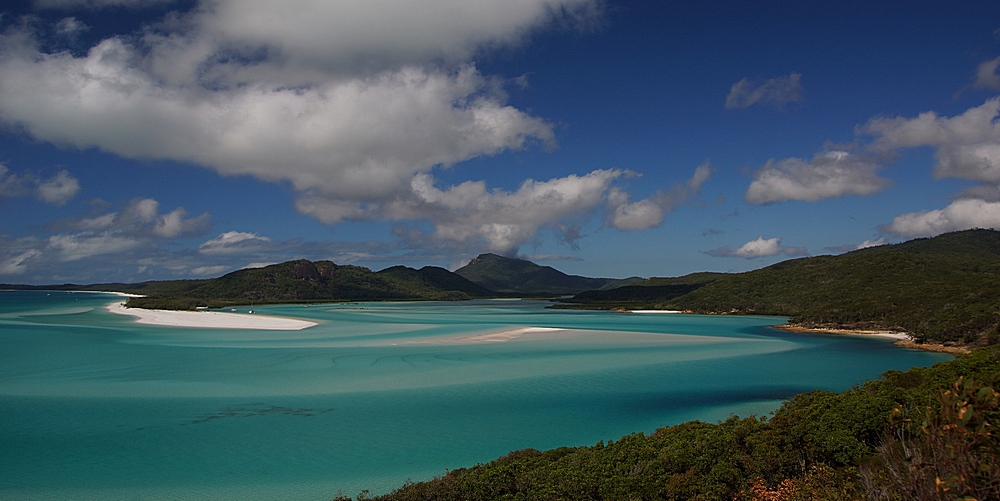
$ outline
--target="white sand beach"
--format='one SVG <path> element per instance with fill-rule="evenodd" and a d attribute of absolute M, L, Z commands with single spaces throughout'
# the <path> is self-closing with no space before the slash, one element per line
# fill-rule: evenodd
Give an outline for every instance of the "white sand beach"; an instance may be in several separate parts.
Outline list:
<path fill-rule="evenodd" d="M 206 311 L 183 311 L 155 310 L 136 308 L 126 308 L 122 302 L 110 303 L 105 309 L 109 312 L 137 317 L 136 323 L 150 325 L 181 327 L 235 329 L 274 330 L 302 330 L 319 324 L 314 322 L 298 319 L 252 314 L 243 314 Z"/>
<path fill-rule="evenodd" d="M 630 310 L 631 313 L 650 314 L 680 314 L 684 312 L 677 310 Z"/>

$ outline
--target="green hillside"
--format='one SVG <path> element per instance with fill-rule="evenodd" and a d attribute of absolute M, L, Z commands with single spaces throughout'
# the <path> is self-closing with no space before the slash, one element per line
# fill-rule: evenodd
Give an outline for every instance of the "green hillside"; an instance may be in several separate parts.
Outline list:
<path fill-rule="evenodd" d="M 521 450 L 485 464 L 454 470 L 427 482 L 408 483 L 392 493 L 374 498 L 363 495 L 357 498 L 388 501 L 551 500 L 718 500 L 722 501 L 993 500 L 1000 499 L 1000 437 L 992 427 L 1000 417 L 1000 396 L 994 383 L 1000 375 L 1000 349 L 993 346 L 933 367 L 887 372 L 881 378 L 840 393 L 819 390 L 794 396 L 769 418 L 734 416 L 717 424 L 694 421 L 659 429 L 649 435 L 639 433 L 587 447 L 564 447 L 547 451 Z"/>
<path fill-rule="evenodd" d="M 143 298 L 130 299 L 128 305 L 132 307 L 180 309 L 190 309 L 196 306 L 224 306 L 234 304 L 331 301 L 342 300 L 456 300 L 494 296 L 494 293 L 444 269 L 435 267 L 425 267 L 419 270 L 399 266 L 376 272 L 363 267 L 348 265 L 337 265 L 329 261 L 298 260 L 257 268 L 239 270 L 218 278 L 205 281 L 196 287 L 174 293 L 162 292 Z"/>
<path fill-rule="evenodd" d="M 481 254 L 467 265 L 459 269 L 455 273 L 485 288 L 499 292 L 523 295 L 560 295 L 573 294 L 585 291 L 607 289 L 635 283 L 642 280 L 639 276 L 625 279 L 591 278 L 566 274 L 548 266 L 541 266 L 527 260 L 503 257 L 493 254 Z"/>
<path fill-rule="evenodd" d="M 723 276 L 688 293 L 653 303 L 656 308 L 687 310 L 702 313 L 766 314 L 791 316 L 792 322 L 809 326 L 889 329 L 910 332 L 920 341 L 992 344 L 1000 342 L 1000 231 L 978 229 L 952 233 L 936 237 L 865 249 L 837 256 L 822 256 L 788 260 L 759 270 Z M 650 302 L 640 293 L 628 298 L 623 294 L 616 298 L 618 304 L 648 308 Z"/>
<path fill-rule="evenodd" d="M 572 298 L 561 301 L 574 304 L 573 308 L 600 309 L 615 309 L 619 308 L 638 309 L 654 309 L 661 304 L 694 291 L 728 275 L 724 273 L 699 272 L 679 277 L 654 277 L 631 285 L 627 285 L 611 289 L 587 291 L 577 294 Z M 555 304 L 554 308 L 566 307 Z"/>

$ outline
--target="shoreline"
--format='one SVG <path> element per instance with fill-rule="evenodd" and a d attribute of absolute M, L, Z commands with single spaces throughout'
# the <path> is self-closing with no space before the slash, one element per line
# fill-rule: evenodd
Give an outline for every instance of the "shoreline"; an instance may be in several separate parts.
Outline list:
<path fill-rule="evenodd" d="M 771 327 L 793 333 L 848 335 L 876 337 L 894 339 L 893 345 L 899 347 L 939 353 L 946 353 L 954 355 L 967 354 L 971 352 L 970 348 L 962 346 L 954 346 L 932 343 L 917 343 L 910 334 L 903 332 L 883 330 L 848 329 L 826 328 L 813 328 L 790 324 L 779 324 Z"/>
<path fill-rule="evenodd" d="M 114 302 L 107 305 L 104 309 L 110 313 L 135 317 L 135 323 L 146 325 L 177 327 L 230 329 L 273 330 L 302 330 L 319 324 L 315 322 L 291 318 L 210 311 L 188 311 L 156 310 L 137 308 L 126 308 L 124 302 Z"/>

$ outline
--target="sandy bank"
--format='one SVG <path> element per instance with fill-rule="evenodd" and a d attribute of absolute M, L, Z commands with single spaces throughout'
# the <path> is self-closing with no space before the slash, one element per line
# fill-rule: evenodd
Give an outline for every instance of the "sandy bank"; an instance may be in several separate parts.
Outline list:
<path fill-rule="evenodd" d="M 913 340 L 909 334 L 901 332 L 885 330 L 866 330 L 846 329 L 824 328 L 809 328 L 796 325 L 786 324 L 773 326 L 776 328 L 791 332 L 800 333 L 836 334 L 849 335 L 858 335 L 882 337 L 898 340 Z"/>
<path fill-rule="evenodd" d="M 527 327 L 514 329 L 462 337 L 456 339 L 456 342 L 465 343 L 481 343 L 504 342 L 517 339 L 529 334 L 566 332 L 569 329 L 535 327 Z"/>
<path fill-rule="evenodd" d="M 296 319 L 253 314 L 242 314 L 204 311 L 200 312 L 184 311 L 154 310 L 135 308 L 126 308 L 122 302 L 115 302 L 104 308 L 109 312 L 137 317 L 136 323 L 151 325 L 181 327 L 235 329 L 278 330 L 301 330 L 318 324 L 314 322 Z"/>
<path fill-rule="evenodd" d="M 474 344 L 507 342 L 530 335 L 536 336 L 541 335 L 563 335 L 581 331 L 571 329 L 536 327 L 520 327 L 470 335 L 453 336 L 424 340 L 414 341 L 405 344 L 432 344 L 436 345 L 449 344 Z"/>
<path fill-rule="evenodd" d="M 895 339 L 894 345 L 901 347 L 941 353 L 964 354 L 971 352 L 969 348 L 961 346 L 953 346 L 930 343 L 916 343 L 912 336 L 906 333 L 886 330 L 865 330 L 822 328 L 809 328 L 796 325 L 785 324 L 772 326 L 776 328 L 791 332 L 800 333 L 833 334 L 871 336 Z"/>

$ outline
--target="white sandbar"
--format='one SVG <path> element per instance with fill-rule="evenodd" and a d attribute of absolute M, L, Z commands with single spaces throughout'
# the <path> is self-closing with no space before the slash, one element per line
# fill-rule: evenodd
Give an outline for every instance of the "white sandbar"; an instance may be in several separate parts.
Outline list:
<path fill-rule="evenodd" d="M 252 314 L 242 314 L 207 311 L 183 311 L 157 310 L 137 308 L 126 308 L 123 303 L 117 302 L 107 305 L 106 310 L 112 313 L 127 315 L 137 317 L 136 322 L 140 324 L 177 327 L 271 330 L 302 330 L 319 324 L 314 322 L 298 319 Z"/>
<path fill-rule="evenodd" d="M 677 310 L 631 310 L 632 313 L 655 314 L 680 314 L 684 312 Z"/>
<path fill-rule="evenodd" d="M 568 329 L 536 327 L 526 327 L 524 328 L 519 328 L 458 338 L 457 341 L 464 343 L 482 343 L 505 342 L 520 338 L 527 334 L 563 332 L 568 331 Z"/>

